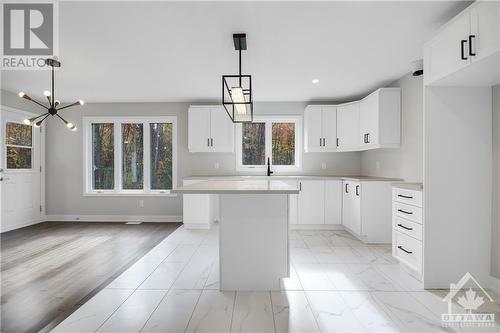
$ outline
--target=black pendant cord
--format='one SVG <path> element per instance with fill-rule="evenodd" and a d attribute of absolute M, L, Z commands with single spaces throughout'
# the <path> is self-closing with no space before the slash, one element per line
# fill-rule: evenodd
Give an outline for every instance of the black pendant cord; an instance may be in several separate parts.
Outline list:
<path fill-rule="evenodd" d="M 54 80 L 55 82 L 54 66 L 52 66 L 52 85 L 51 103 L 51 107 L 54 108 L 55 106 L 55 85 Z"/>
<path fill-rule="evenodd" d="M 241 51 L 242 53 L 241 46 L 241 42 L 240 40 L 239 56 L 239 86 L 242 87 L 242 79 L 241 74 L 242 76 L 241 72 L 243 71 L 241 71 L 242 65 Z"/>

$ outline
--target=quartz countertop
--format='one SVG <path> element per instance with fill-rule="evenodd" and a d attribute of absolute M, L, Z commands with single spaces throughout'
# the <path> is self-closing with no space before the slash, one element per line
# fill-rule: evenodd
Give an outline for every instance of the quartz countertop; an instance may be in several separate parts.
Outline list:
<path fill-rule="evenodd" d="M 363 182 L 368 181 L 400 182 L 404 180 L 400 178 L 390 178 L 367 176 L 355 176 L 333 175 L 275 175 L 271 176 L 259 175 L 196 175 L 183 178 L 185 180 L 195 180 L 199 179 L 208 180 L 273 180 L 301 179 L 320 180 L 330 180 L 334 179 L 343 180 L 350 180 Z"/>
<path fill-rule="evenodd" d="M 291 186 L 279 180 L 248 180 L 235 179 L 231 180 L 225 179 L 219 180 L 208 180 L 202 181 L 189 185 L 176 188 L 172 190 L 172 193 L 191 194 L 298 194 L 299 190 L 297 187 Z"/>

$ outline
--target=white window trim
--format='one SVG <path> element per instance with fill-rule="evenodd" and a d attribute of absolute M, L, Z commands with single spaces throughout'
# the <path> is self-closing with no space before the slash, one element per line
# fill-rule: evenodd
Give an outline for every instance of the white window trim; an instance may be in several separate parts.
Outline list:
<path fill-rule="evenodd" d="M 169 190 L 151 190 L 150 185 L 150 146 L 150 130 L 149 123 L 172 123 L 172 153 L 173 157 L 172 174 L 172 186 L 174 189 L 177 185 L 177 116 L 163 116 L 161 117 L 83 117 L 83 133 L 84 137 L 83 141 L 85 158 L 84 169 L 84 182 L 83 186 L 84 190 L 83 196 L 170 196 L 174 197 L 178 196 Z M 92 190 L 92 123 L 114 123 L 114 167 L 115 169 L 114 178 L 115 190 Z M 143 164 L 144 186 L 144 190 L 122 190 L 121 165 L 122 158 L 121 123 L 143 123 L 143 155 L 144 159 Z"/>
<path fill-rule="evenodd" d="M 302 171 L 302 144 L 303 140 L 302 129 L 302 116 L 295 115 L 289 116 L 273 116 L 262 116 L 254 117 L 253 122 L 266 122 L 266 135 L 265 133 L 266 141 L 266 164 L 268 156 L 270 158 L 271 168 L 274 173 L 282 173 Z M 295 123 L 295 166 L 283 166 L 273 165 L 272 156 L 272 126 L 268 126 L 268 124 L 274 123 L 281 122 Z M 267 169 L 267 164 L 262 166 L 247 166 L 242 164 L 242 124 L 236 124 L 236 170 L 239 171 L 261 173 Z"/>

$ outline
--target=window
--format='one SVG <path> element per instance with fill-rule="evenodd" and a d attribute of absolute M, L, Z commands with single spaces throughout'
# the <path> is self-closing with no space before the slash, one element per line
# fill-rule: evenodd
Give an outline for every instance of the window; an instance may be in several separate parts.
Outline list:
<path fill-rule="evenodd" d="M 10 122 L 7 122 L 5 130 L 6 164 L 7 169 L 32 169 L 32 144 L 33 142 L 32 127 L 28 125 Z"/>
<path fill-rule="evenodd" d="M 268 157 L 274 171 L 296 171 L 301 169 L 300 161 L 301 125 L 301 120 L 300 116 L 293 116 L 291 117 L 267 117 L 255 118 L 254 123 L 245 123 L 237 125 L 237 142 L 242 143 L 237 145 L 237 169 L 241 171 L 263 171 L 266 167 Z"/>
<path fill-rule="evenodd" d="M 84 118 L 84 131 L 86 135 L 86 195 L 150 195 L 169 194 L 175 183 L 176 169 L 176 117 L 109 118 L 97 117 L 95 118 Z"/>

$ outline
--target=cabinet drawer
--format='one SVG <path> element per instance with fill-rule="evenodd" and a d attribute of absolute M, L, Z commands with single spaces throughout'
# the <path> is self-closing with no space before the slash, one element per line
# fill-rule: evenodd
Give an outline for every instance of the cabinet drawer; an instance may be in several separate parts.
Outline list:
<path fill-rule="evenodd" d="M 398 202 L 394 202 L 393 207 L 394 211 L 393 214 L 399 217 L 400 217 L 422 224 L 422 208 L 402 203 Z"/>
<path fill-rule="evenodd" d="M 422 225 L 403 218 L 397 216 L 393 216 L 394 222 L 394 230 L 403 233 L 419 240 L 422 240 Z"/>
<path fill-rule="evenodd" d="M 421 191 L 417 191 L 406 189 L 397 188 L 393 188 L 393 200 L 399 202 L 414 205 L 420 207 L 422 207 L 422 193 Z"/>
<path fill-rule="evenodd" d="M 395 238 L 393 245 L 393 255 L 399 260 L 412 268 L 421 274 L 422 268 L 422 242 L 415 239 L 397 231 L 394 232 Z"/>

